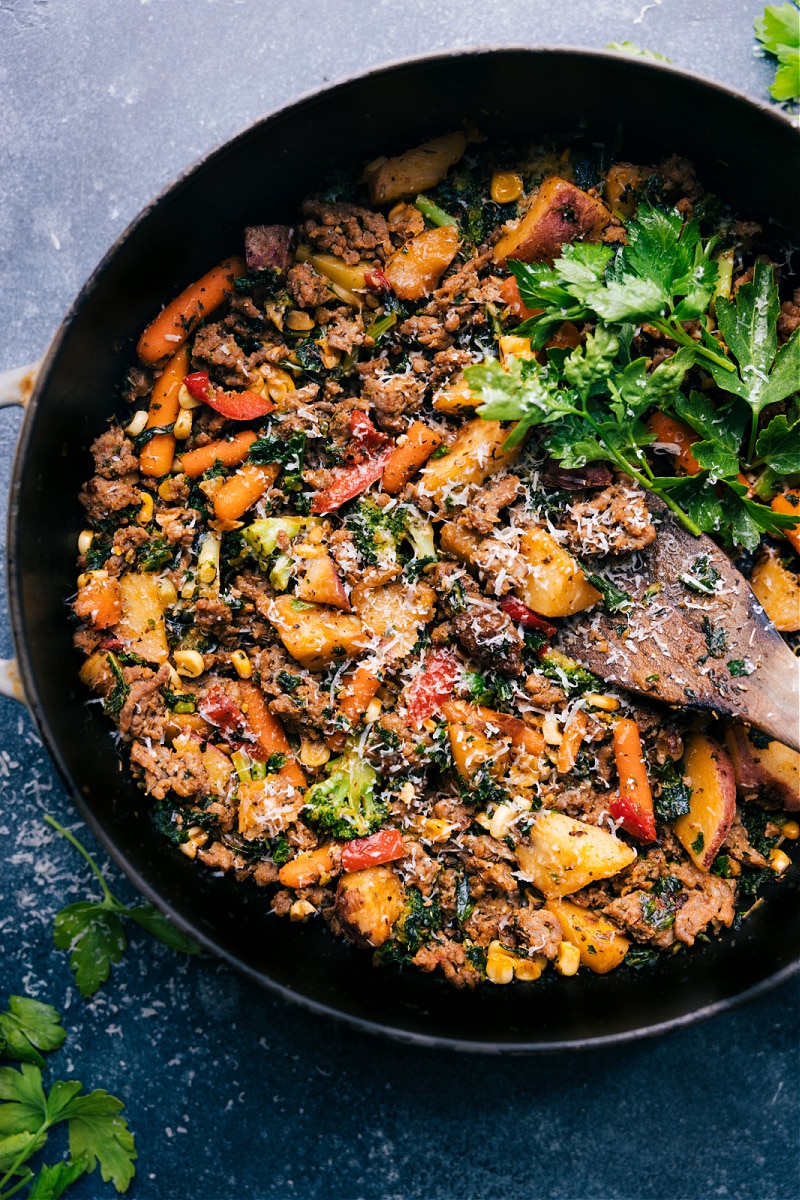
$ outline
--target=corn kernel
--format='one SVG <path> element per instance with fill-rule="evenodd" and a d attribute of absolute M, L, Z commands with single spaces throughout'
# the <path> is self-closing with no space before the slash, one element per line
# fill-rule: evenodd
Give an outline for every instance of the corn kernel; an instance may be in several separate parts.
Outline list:
<path fill-rule="evenodd" d="M 322 766 L 328 762 L 331 756 L 331 751 L 325 742 L 302 738 L 298 756 L 303 765 L 310 768 L 314 768 Z"/>
<path fill-rule="evenodd" d="M 308 332 L 314 328 L 314 322 L 312 317 L 307 313 L 300 310 L 292 310 L 286 316 L 286 324 L 288 328 L 294 331 L 301 331 Z"/>
<path fill-rule="evenodd" d="M 145 410 L 138 410 L 133 415 L 132 419 L 126 427 L 124 431 L 131 436 L 135 437 L 142 433 L 147 425 L 148 417 L 148 412 Z"/>
<path fill-rule="evenodd" d="M 146 525 L 152 520 L 154 508 L 153 496 L 147 492 L 140 492 L 141 504 L 136 518 L 139 525 Z"/>
<path fill-rule="evenodd" d="M 607 712 L 614 712 L 618 710 L 620 706 L 620 702 L 614 697 L 606 694 L 588 693 L 584 696 L 587 706 Z"/>
<path fill-rule="evenodd" d="M 494 984 L 499 985 L 509 984 L 513 981 L 515 960 L 508 952 L 501 942 L 495 940 L 490 942 L 487 953 L 486 968 L 487 979 Z"/>
<path fill-rule="evenodd" d="M 307 900 L 296 900 L 291 906 L 289 912 L 290 921 L 303 921 L 317 912 L 314 906 Z"/>
<path fill-rule="evenodd" d="M 186 440 L 190 435 L 192 430 L 193 420 L 193 414 L 191 410 L 185 409 L 181 409 L 173 425 L 173 435 L 178 440 Z"/>
<path fill-rule="evenodd" d="M 578 971 L 580 964 L 580 952 L 578 947 L 569 942 L 561 940 L 554 964 L 555 970 L 564 977 L 574 976 Z"/>
<path fill-rule="evenodd" d="M 416 795 L 414 784 L 408 780 L 403 783 L 398 794 L 398 800 L 402 803 L 406 805 L 412 804 Z"/>
<path fill-rule="evenodd" d="M 178 397 L 179 406 L 183 410 L 190 411 L 203 405 L 203 401 L 193 396 L 183 384 L 179 390 Z"/>
<path fill-rule="evenodd" d="M 107 580 L 109 576 L 107 570 L 100 569 L 82 573 L 78 578 L 77 583 L 78 588 L 83 588 L 92 582 L 101 582 Z"/>
<path fill-rule="evenodd" d="M 78 540 L 78 550 L 79 554 L 83 555 L 87 554 L 92 544 L 94 537 L 94 531 L 86 529 L 80 532 Z"/>
<path fill-rule="evenodd" d="M 230 654 L 230 661 L 240 678 L 245 679 L 249 679 L 253 673 L 253 665 L 247 654 L 242 650 L 236 650 Z"/>
<path fill-rule="evenodd" d="M 506 367 L 509 357 L 516 357 L 529 360 L 534 358 L 534 352 L 529 338 L 512 335 L 507 335 L 499 338 L 498 343 L 501 365 Z"/>
<path fill-rule="evenodd" d="M 159 578 L 157 581 L 157 587 L 160 601 L 163 607 L 168 608 L 176 604 L 178 599 L 177 590 L 171 579 L 167 578 Z"/>
<path fill-rule="evenodd" d="M 794 820 L 787 820 L 782 826 L 781 831 L 784 838 L 794 841 L 800 837 L 800 824 Z"/>
<path fill-rule="evenodd" d="M 337 366 L 341 358 L 340 352 L 332 349 L 328 346 L 327 339 L 323 339 L 319 344 L 320 356 L 323 366 L 329 370 Z"/>
<path fill-rule="evenodd" d="M 379 718 L 382 708 L 382 702 L 377 697 L 372 699 L 365 710 L 364 718 L 365 724 L 372 724 Z"/>
<path fill-rule="evenodd" d="M 188 831 L 188 840 L 179 844 L 179 848 L 183 854 L 192 859 L 196 858 L 197 850 L 203 846 L 208 840 L 208 834 L 199 826 L 193 826 Z"/>
<path fill-rule="evenodd" d="M 174 653 L 174 658 L 178 674 L 190 678 L 197 678 L 202 674 L 205 669 L 204 660 L 202 654 L 195 650 L 179 650 Z"/>
<path fill-rule="evenodd" d="M 173 482 L 171 478 L 168 477 L 159 484 L 157 490 L 159 497 L 166 502 L 170 502 L 175 498 L 173 494 L 172 487 Z"/>
<path fill-rule="evenodd" d="M 265 389 L 272 400 L 278 403 L 289 393 L 295 390 L 295 383 L 290 374 L 285 370 L 276 367 L 269 363 L 261 364 L 259 369 L 264 380 Z"/>
<path fill-rule="evenodd" d="M 770 852 L 769 859 L 769 866 L 775 873 L 779 875 L 786 871 L 791 865 L 791 860 L 787 854 L 779 849 L 775 848 Z"/>
<path fill-rule="evenodd" d="M 169 686 L 171 690 L 177 693 L 182 693 L 184 690 L 183 682 L 172 664 L 168 664 L 170 682 Z"/>
<path fill-rule="evenodd" d="M 416 815 L 411 818 L 408 826 L 409 830 L 417 835 L 421 840 L 436 844 L 447 841 L 457 826 L 440 818 L 430 818 Z"/>
<path fill-rule="evenodd" d="M 543 972 L 546 961 L 541 955 L 537 955 L 529 959 L 520 958 L 514 960 L 513 969 L 515 978 L 524 981 L 534 981 L 540 978 Z"/>
<path fill-rule="evenodd" d="M 512 203 L 521 197 L 524 189 L 523 180 L 516 172 L 498 171 L 493 173 L 490 188 L 491 199 L 496 203 L 501 204 Z"/>

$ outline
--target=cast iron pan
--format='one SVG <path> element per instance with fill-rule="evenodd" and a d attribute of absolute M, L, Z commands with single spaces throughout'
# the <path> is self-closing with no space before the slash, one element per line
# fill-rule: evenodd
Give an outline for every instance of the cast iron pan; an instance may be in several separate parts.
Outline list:
<path fill-rule="evenodd" d="M 87 447 L 107 421 L 139 333 L 163 303 L 226 254 L 238 251 L 246 224 L 291 221 L 298 202 L 333 170 L 399 151 L 472 120 L 491 139 L 523 143 L 538 135 L 605 143 L 620 157 L 649 163 L 676 151 L 696 162 L 702 181 L 749 218 L 781 222 L 799 244 L 796 194 L 799 137 L 785 117 L 734 92 L 673 69 L 612 55 L 562 49 L 505 49 L 462 52 L 390 66 L 304 98 L 244 131 L 181 178 L 133 222 L 92 275 L 66 318 L 47 356 L 24 423 L 13 478 L 10 508 L 9 569 L 12 622 L 25 688 L 43 738 L 90 827 L 139 889 L 207 947 L 259 982 L 317 1012 L 412 1042 L 494 1052 L 548 1050 L 595 1045 L 656 1033 L 713 1013 L 786 978 L 797 969 L 800 928 L 797 867 L 739 929 L 639 972 L 623 968 L 605 977 L 545 978 L 535 984 L 458 992 L 432 976 L 371 967 L 369 955 L 353 950 L 314 924 L 298 925 L 268 915 L 265 893 L 197 868 L 153 831 L 147 818 L 148 802 L 120 767 L 107 722 L 81 689 L 64 599 L 74 591 L 76 540 L 84 521 L 76 493 L 92 469 Z"/>

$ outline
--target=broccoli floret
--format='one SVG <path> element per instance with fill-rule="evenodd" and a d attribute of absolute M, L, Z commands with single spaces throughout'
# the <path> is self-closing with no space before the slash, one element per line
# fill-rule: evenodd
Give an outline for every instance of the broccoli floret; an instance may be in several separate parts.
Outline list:
<path fill-rule="evenodd" d="M 392 566 L 400 559 L 406 558 L 407 573 L 418 574 L 423 567 L 437 558 L 432 523 L 411 504 L 391 504 L 382 509 L 371 496 L 360 498 L 344 521 L 364 562 L 369 565 Z M 407 549 L 411 549 L 411 558 L 407 557 Z"/>
<path fill-rule="evenodd" d="M 377 774 L 373 767 L 355 752 L 351 751 L 329 762 L 325 779 L 313 785 L 306 794 L 304 816 L 318 830 L 344 840 L 367 836 L 378 829 L 388 814 L 387 806 L 374 797 Z"/>
<path fill-rule="evenodd" d="M 482 244 L 497 225 L 517 215 L 517 204 L 500 205 L 491 200 L 489 194 L 489 176 L 486 170 L 462 170 L 450 175 L 429 193 L 430 198 L 442 209 L 456 218 L 464 233 L 477 245 Z"/>
<path fill-rule="evenodd" d="M 568 695 L 599 690 L 602 685 L 598 677 L 571 659 L 557 651 L 551 650 L 539 659 L 538 668 L 545 676 L 559 683 L 564 688 Z"/>

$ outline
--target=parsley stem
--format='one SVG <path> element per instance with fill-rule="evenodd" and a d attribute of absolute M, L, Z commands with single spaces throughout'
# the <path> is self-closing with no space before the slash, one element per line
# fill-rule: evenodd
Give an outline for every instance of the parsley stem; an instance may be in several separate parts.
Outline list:
<path fill-rule="evenodd" d="M 31 1180 L 33 1174 L 28 1168 L 28 1173 L 9 1191 L 3 1192 L 4 1187 L 19 1169 L 32 1154 L 36 1152 L 36 1145 L 42 1135 L 46 1135 L 50 1127 L 50 1120 L 46 1117 L 38 1130 L 30 1134 L 30 1141 L 22 1149 L 0 1181 L 0 1200 L 7 1200 L 17 1192 L 22 1187 Z"/>
<path fill-rule="evenodd" d="M 59 822 L 45 813 L 44 820 L 71 844 L 83 857 L 90 867 L 101 887 L 105 902 L 111 907 L 117 908 L 118 904 L 108 886 L 102 872 L 91 855 L 70 831 L 61 826 Z"/>
<path fill-rule="evenodd" d="M 706 358 L 726 370 L 732 372 L 736 370 L 734 364 L 724 356 L 716 354 L 687 334 L 679 322 L 667 319 L 653 319 L 648 323 L 679 344 Z"/>

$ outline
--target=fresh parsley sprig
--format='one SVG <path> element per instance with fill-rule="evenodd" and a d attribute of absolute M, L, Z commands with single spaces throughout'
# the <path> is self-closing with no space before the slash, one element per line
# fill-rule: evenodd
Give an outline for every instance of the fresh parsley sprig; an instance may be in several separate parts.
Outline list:
<path fill-rule="evenodd" d="M 59 1048 L 67 1036 L 54 1007 L 27 997 L 11 996 L 7 1011 L 0 1013 L 0 1058 L 18 1062 L 20 1068 L 0 1067 L 0 1200 L 8 1200 L 28 1184 L 32 1184 L 27 1200 L 55 1200 L 84 1173 L 93 1173 L 99 1161 L 103 1181 L 112 1182 L 119 1193 L 125 1192 L 135 1173 L 136 1152 L 134 1138 L 121 1114 L 123 1103 L 100 1088 L 85 1095 L 79 1081 L 57 1082 L 45 1093 L 42 1071 L 46 1064 L 40 1052 Z M 61 1123 L 67 1123 L 70 1157 L 52 1165 L 42 1165 L 36 1175 L 28 1163 L 45 1147 L 50 1130 Z"/>
<path fill-rule="evenodd" d="M 48 814 L 44 819 L 80 853 L 91 869 L 101 888 L 101 901 L 85 900 L 69 905 L 59 911 L 54 921 L 53 938 L 58 949 L 70 950 L 70 962 L 78 988 L 85 998 L 92 996 L 109 977 L 112 964 L 120 961 L 127 948 L 123 919 L 131 920 L 173 949 L 188 954 L 200 953 L 200 946 L 175 926 L 157 909 L 148 903 L 127 907 L 113 895 L 99 867 L 91 855 L 72 833 L 63 827 Z"/>
<path fill-rule="evenodd" d="M 773 99 L 781 103 L 790 103 L 800 100 L 800 5 L 794 0 L 781 6 L 767 6 L 760 17 L 755 18 L 754 26 L 757 39 L 768 53 L 774 56 L 778 62 L 775 79 L 769 90 Z"/>

